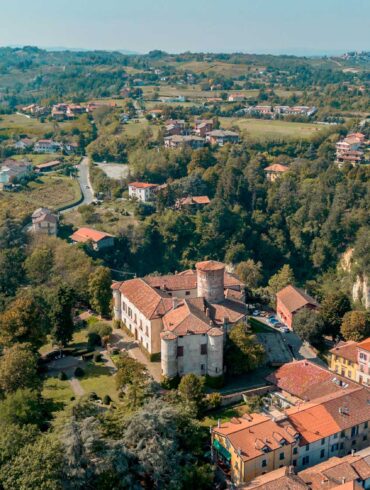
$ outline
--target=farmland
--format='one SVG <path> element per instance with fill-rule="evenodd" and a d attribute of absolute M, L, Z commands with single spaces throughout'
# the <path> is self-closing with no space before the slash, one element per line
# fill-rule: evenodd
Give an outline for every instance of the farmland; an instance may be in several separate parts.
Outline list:
<path fill-rule="evenodd" d="M 5 192 L 0 193 L 0 216 L 8 212 L 18 218 L 23 220 L 35 209 L 42 206 L 51 208 L 55 210 L 78 201 L 81 195 L 80 187 L 77 181 L 65 176 L 57 175 L 45 176 L 39 178 L 35 181 L 28 184 L 28 187 L 20 192 L 9 193 Z"/>
<path fill-rule="evenodd" d="M 220 123 L 223 128 L 228 129 L 232 127 L 238 127 L 244 138 L 255 140 L 276 140 L 285 139 L 289 140 L 310 139 L 315 135 L 325 130 L 325 127 L 310 123 L 302 123 L 282 121 L 257 119 L 237 118 L 220 118 Z"/>

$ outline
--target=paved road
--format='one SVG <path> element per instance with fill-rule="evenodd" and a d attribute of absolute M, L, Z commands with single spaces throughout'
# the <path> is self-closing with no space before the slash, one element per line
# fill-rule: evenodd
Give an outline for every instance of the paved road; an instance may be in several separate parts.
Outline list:
<path fill-rule="evenodd" d="M 296 333 L 290 331 L 287 333 L 281 333 L 283 340 L 287 345 L 287 346 L 291 346 L 292 353 L 295 359 L 298 360 L 306 359 L 324 367 L 328 366 L 317 356 L 315 352 L 307 342 L 303 342 Z M 270 327 L 275 328 L 270 325 L 265 317 L 258 317 L 258 319 Z M 277 328 L 276 330 L 280 332 Z"/>
<path fill-rule="evenodd" d="M 89 160 L 86 156 L 82 158 L 80 164 L 76 167 L 78 170 L 78 179 L 82 194 L 83 194 L 83 201 L 77 205 L 64 210 L 62 213 L 66 213 L 75 209 L 82 205 L 91 204 L 94 199 L 94 193 L 91 185 L 89 173 Z"/>

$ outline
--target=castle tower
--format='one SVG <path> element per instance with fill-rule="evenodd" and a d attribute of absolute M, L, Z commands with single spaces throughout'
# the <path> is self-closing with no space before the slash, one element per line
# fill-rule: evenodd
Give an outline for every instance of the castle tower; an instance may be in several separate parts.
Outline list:
<path fill-rule="evenodd" d="M 196 263 L 197 277 L 197 297 L 204 297 L 209 303 L 221 303 L 224 299 L 224 276 L 225 268 L 224 264 L 216 261 L 205 261 Z"/>
<path fill-rule="evenodd" d="M 214 327 L 209 330 L 207 334 L 208 341 L 207 352 L 208 356 L 207 365 L 207 372 L 208 376 L 213 377 L 217 377 L 223 375 L 223 359 L 224 337 L 223 331 L 219 328 Z"/>
<path fill-rule="evenodd" d="M 173 333 L 169 331 L 161 332 L 161 361 L 162 375 L 167 377 L 171 379 L 178 375 L 177 355 L 177 337 Z"/>
<path fill-rule="evenodd" d="M 122 318 L 121 311 L 121 294 L 119 290 L 119 285 L 120 287 L 121 283 L 114 283 L 112 287 L 113 291 L 113 302 L 114 316 L 114 320 L 118 320 L 119 322 Z"/>

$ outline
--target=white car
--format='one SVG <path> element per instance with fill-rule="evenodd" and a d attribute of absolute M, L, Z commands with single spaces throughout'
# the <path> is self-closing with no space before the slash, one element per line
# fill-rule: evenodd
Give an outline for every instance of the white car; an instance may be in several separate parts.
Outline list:
<path fill-rule="evenodd" d="M 287 327 L 285 326 L 281 327 L 280 326 L 280 331 L 284 333 L 289 333 L 290 331 L 291 330 Z"/>
<path fill-rule="evenodd" d="M 260 311 L 258 310 L 254 310 L 252 314 L 255 318 L 256 317 L 260 315 Z"/>

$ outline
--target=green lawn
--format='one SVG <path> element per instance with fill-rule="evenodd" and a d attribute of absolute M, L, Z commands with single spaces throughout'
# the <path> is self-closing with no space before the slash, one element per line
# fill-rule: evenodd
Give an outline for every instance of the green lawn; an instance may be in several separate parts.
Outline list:
<path fill-rule="evenodd" d="M 248 412 L 248 406 L 244 403 L 242 404 L 230 407 L 226 407 L 216 411 L 209 414 L 201 420 L 201 425 L 206 427 L 213 426 L 217 425 L 219 419 L 221 423 L 228 421 L 233 417 L 241 417 L 244 413 Z"/>
<path fill-rule="evenodd" d="M 325 130 L 325 127 L 311 123 L 302 123 L 282 121 L 255 119 L 232 118 L 220 117 L 221 128 L 228 129 L 233 126 L 238 127 L 244 138 L 254 140 L 267 139 L 271 140 L 284 139 L 288 140 L 309 139 L 320 132 Z"/>
<path fill-rule="evenodd" d="M 104 363 L 100 363 L 88 362 L 84 369 L 85 373 L 83 377 L 79 378 L 80 384 L 84 389 L 86 393 L 94 392 L 101 398 L 108 394 L 112 400 L 118 401 L 118 397 L 115 385 L 115 378 L 110 372 L 109 368 L 105 367 Z"/>
<path fill-rule="evenodd" d="M 20 154 L 14 155 L 10 158 L 12 158 L 16 160 L 26 160 L 30 161 L 34 165 L 36 165 L 60 159 L 64 155 L 57 153 L 36 154 L 30 153 L 26 153 L 28 154 Z"/>
<path fill-rule="evenodd" d="M 55 377 L 48 377 L 44 380 L 42 393 L 43 397 L 50 399 L 59 406 L 58 409 L 63 409 L 71 400 L 74 395 L 72 389 L 68 380 L 62 381 Z"/>
<path fill-rule="evenodd" d="M 43 137 L 46 133 L 53 132 L 54 128 L 53 122 L 46 121 L 42 123 L 37 119 L 33 118 L 29 118 L 23 115 L 13 114 L 9 115 L 0 115 L 0 135 L 6 134 L 10 137 L 21 135 L 26 135 L 32 137 Z"/>
<path fill-rule="evenodd" d="M 7 212 L 16 217 L 22 219 L 31 214 L 37 207 L 47 207 L 55 210 L 69 204 L 72 204 L 80 199 L 81 191 L 77 181 L 68 177 L 55 174 L 39 177 L 36 181 L 30 182 L 27 188 L 17 192 L 0 192 L 0 215 Z"/>
<path fill-rule="evenodd" d="M 124 134 L 125 132 L 129 137 L 134 138 L 138 136 L 140 132 L 146 129 L 150 128 L 153 134 L 153 138 L 157 137 L 159 131 L 159 127 L 155 125 L 151 124 L 146 120 L 141 120 L 138 122 L 131 121 L 126 124 L 123 126 L 124 130 Z"/>

